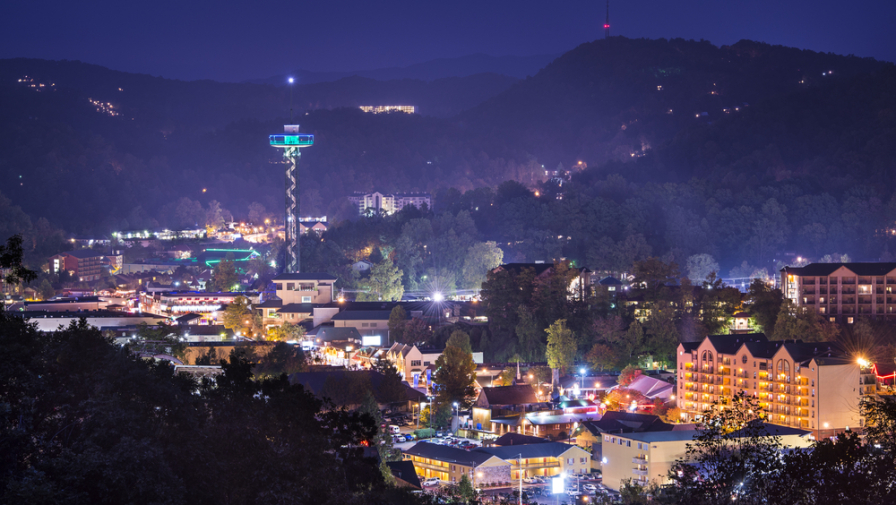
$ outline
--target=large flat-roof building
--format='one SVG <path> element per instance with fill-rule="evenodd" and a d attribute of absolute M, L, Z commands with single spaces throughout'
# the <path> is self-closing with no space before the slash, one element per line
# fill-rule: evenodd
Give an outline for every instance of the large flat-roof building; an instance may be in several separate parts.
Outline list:
<path fill-rule="evenodd" d="M 678 459 L 687 459 L 687 445 L 693 442 L 698 430 L 683 430 L 679 431 L 657 431 L 622 433 L 604 433 L 602 445 L 602 470 L 603 484 L 612 489 L 619 490 L 624 480 L 631 479 L 635 483 L 645 486 L 652 481 L 660 485 L 669 483 L 668 474 Z M 784 447 L 806 448 L 810 446 L 812 441 L 810 432 L 793 428 L 765 424 L 759 431 L 760 436 L 779 436 Z"/>
<path fill-rule="evenodd" d="M 855 322 L 856 317 L 881 317 L 892 318 L 896 317 L 896 296 L 893 292 L 896 287 L 896 263 L 815 263 L 800 267 L 786 267 L 781 270 L 781 284 L 784 296 L 796 306 L 810 308 L 829 320 L 850 324 Z"/>
<path fill-rule="evenodd" d="M 113 255 L 86 249 L 82 249 L 60 253 L 49 258 L 49 268 L 52 273 L 57 273 L 63 271 L 68 271 L 79 281 L 85 282 L 99 279 L 104 269 L 108 267 L 118 270 L 122 264 L 122 255 Z"/>

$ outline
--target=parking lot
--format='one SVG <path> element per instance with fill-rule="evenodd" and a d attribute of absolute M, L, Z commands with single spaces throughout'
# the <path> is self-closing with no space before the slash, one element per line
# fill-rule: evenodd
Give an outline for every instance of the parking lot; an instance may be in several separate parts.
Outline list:
<path fill-rule="evenodd" d="M 567 481 L 567 492 L 556 494 L 551 494 L 551 488 L 550 479 L 541 478 L 539 482 L 524 482 L 522 487 L 526 503 L 537 503 L 543 505 L 571 505 L 576 503 L 576 493 L 588 498 L 588 502 L 593 501 L 597 495 L 606 496 L 613 499 L 619 499 L 619 494 L 615 491 L 609 490 L 602 485 L 600 477 L 591 477 Z M 486 503 L 496 503 L 501 501 L 516 502 L 519 485 L 517 480 L 517 486 L 492 489 L 483 489 L 481 493 L 482 501 Z M 433 493 L 439 491 L 439 486 L 426 486 L 425 491 Z"/>

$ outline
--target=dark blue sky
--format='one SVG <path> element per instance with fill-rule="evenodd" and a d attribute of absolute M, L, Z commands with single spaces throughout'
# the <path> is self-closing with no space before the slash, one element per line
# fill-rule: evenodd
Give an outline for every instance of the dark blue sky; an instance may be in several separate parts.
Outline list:
<path fill-rule="evenodd" d="M 355 70 L 406 65 L 440 57 L 461 56 L 474 53 L 523 55 L 560 53 L 601 36 L 605 2 L 577 0 L 541 1 L 518 0 L 388 1 L 354 0 L 290 1 L 179 0 L 139 1 L 5 0 L 0 3 L 0 58 L 27 57 L 80 60 L 121 70 L 184 79 L 240 80 L 282 74 L 299 67 L 311 70 Z M 619 0 L 611 3 L 612 33 L 629 37 L 706 39 L 716 44 L 729 44 L 745 38 L 796 47 L 896 61 L 896 1 L 890 0 L 776 0 Z"/>

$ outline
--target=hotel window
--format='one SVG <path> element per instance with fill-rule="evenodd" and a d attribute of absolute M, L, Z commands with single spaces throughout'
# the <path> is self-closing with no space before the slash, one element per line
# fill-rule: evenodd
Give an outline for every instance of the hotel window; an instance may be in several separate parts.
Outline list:
<path fill-rule="evenodd" d="M 414 367 L 415 366 L 421 366 L 421 361 L 419 360 L 411 360 L 410 366 Z"/>
<path fill-rule="evenodd" d="M 586 463 L 586 458 L 582 457 L 584 458 L 580 458 L 580 463 Z"/>
<path fill-rule="evenodd" d="M 626 445 L 627 447 L 631 447 L 631 441 L 629 440 L 630 441 L 626 441 Z"/>
<path fill-rule="evenodd" d="M 568 458 L 567 460 L 567 464 L 572 465 L 574 464 L 574 458 Z"/>
<path fill-rule="evenodd" d="M 747 355 L 743 355 L 742 358 L 742 363 L 745 364 L 748 362 L 748 358 Z"/>
<path fill-rule="evenodd" d="M 312 297 L 308 296 L 303 296 L 302 299 L 302 303 L 311 303 L 312 301 Z"/>

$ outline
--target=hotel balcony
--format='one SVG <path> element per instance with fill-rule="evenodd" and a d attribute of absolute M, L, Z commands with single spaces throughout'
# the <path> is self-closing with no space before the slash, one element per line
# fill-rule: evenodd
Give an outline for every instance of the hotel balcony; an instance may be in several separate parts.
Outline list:
<path fill-rule="evenodd" d="M 635 457 L 632 459 L 632 463 L 639 465 L 647 465 L 647 460 L 642 458 Z"/>
<path fill-rule="evenodd" d="M 635 468 L 631 472 L 635 475 L 642 476 L 646 477 L 648 474 L 648 470 L 644 469 L 643 470 L 641 469 Z"/>

